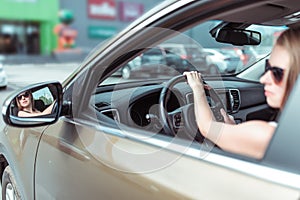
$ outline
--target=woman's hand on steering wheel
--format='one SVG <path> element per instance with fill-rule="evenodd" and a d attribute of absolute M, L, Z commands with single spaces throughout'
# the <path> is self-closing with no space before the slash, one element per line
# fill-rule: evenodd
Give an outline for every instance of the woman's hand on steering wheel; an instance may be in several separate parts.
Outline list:
<path fill-rule="evenodd" d="M 203 81 L 203 80 L 201 75 L 202 74 L 196 71 L 193 71 L 189 72 L 185 72 L 182 74 L 186 76 L 187 82 L 191 88 L 192 90 L 199 89 L 203 89 L 204 86 Z"/>

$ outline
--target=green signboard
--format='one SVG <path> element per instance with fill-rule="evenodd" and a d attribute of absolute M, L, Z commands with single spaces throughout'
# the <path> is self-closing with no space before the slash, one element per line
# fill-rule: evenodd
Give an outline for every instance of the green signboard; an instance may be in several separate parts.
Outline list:
<path fill-rule="evenodd" d="M 8 27 L 12 25 L 17 27 L 21 26 L 21 25 L 25 27 L 29 24 L 33 24 L 38 27 L 39 41 L 39 48 L 41 54 L 50 54 L 55 47 L 57 42 L 56 37 L 53 33 L 53 28 L 58 22 L 59 0 L 0 0 L 0 25 Z"/>
<path fill-rule="evenodd" d="M 105 39 L 109 38 L 113 36 L 117 33 L 117 31 L 116 27 L 102 26 L 89 26 L 88 29 L 88 34 L 89 38 L 96 38 Z"/>

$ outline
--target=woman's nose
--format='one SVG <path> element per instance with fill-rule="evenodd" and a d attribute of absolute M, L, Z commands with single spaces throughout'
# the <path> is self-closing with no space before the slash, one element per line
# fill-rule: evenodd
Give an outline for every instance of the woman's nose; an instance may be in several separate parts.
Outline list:
<path fill-rule="evenodd" d="M 22 94 L 21 99 L 22 100 L 26 99 L 25 98 Z"/>
<path fill-rule="evenodd" d="M 264 84 L 269 83 L 270 83 L 271 79 L 271 74 L 270 73 L 272 72 L 268 71 L 266 72 L 262 75 L 260 79 L 260 83 Z"/>

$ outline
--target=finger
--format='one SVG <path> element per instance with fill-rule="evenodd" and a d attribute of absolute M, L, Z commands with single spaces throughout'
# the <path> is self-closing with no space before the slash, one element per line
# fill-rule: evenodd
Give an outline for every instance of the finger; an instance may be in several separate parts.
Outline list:
<path fill-rule="evenodd" d="M 185 75 L 187 78 L 192 76 L 192 73 L 187 71 L 182 74 Z"/>
<path fill-rule="evenodd" d="M 222 107 L 220 110 L 220 112 L 224 118 L 225 120 L 225 118 L 228 119 L 228 116 L 226 112 Z"/>
<path fill-rule="evenodd" d="M 201 74 L 200 74 L 196 71 L 192 71 L 190 74 L 192 78 L 196 80 L 200 80 L 201 78 Z"/>
<path fill-rule="evenodd" d="M 191 73 L 189 72 L 184 72 L 183 75 L 185 75 L 186 82 L 189 84 L 191 81 Z"/>
<path fill-rule="evenodd" d="M 222 107 L 220 110 L 221 114 L 224 114 L 225 112 L 225 111 Z"/>

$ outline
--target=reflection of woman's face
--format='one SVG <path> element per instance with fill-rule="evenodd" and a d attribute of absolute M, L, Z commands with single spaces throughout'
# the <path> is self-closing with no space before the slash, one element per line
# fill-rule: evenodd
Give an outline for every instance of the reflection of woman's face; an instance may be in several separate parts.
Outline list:
<path fill-rule="evenodd" d="M 30 95 L 28 92 L 23 92 L 25 93 L 22 93 L 17 97 L 19 102 L 21 106 L 21 107 L 25 108 L 30 106 L 31 102 Z"/>

